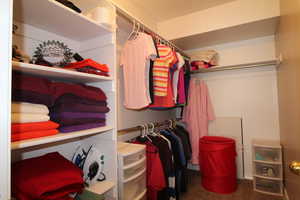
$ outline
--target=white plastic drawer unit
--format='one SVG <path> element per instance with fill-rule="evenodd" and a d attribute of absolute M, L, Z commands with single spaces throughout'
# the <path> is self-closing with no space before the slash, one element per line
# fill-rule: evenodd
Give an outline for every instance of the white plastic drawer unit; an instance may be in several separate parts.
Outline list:
<path fill-rule="evenodd" d="M 135 144 L 127 143 L 123 143 L 119 142 L 118 145 L 118 151 L 119 159 L 122 159 L 123 163 L 122 164 L 123 167 L 125 167 L 129 165 L 133 165 L 133 164 L 138 162 L 144 158 L 145 156 L 145 145 Z"/>
<path fill-rule="evenodd" d="M 120 200 L 139 200 L 146 199 L 146 194 L 147 190 L 146 185 L 146 147 L 145 145 L 126 143 L 118 142 L 118 192 Z"/>
<path fill-rule="evenodd" d="M 262 176 L 267 178 L 271 178 L 281 180 L 282 178 L 282 166 L 277 164 L 270 164 L 255 162 L 254 171 L 255 169 L 255 175 Z"/>
<path fill-rule="evenodd" d="M 280 163 L 282 162 L 281 157 L 281 149 L 277 148 L 271 148 L 261 147 L 255 146 L 254 149 L 254 159 L 255 161 L 270 162 L 276 162 Z"/>
<path fill-rule="evenodd" d="M 132 164 L 135 164 L 133 165 L 128 165 L 125 167 L 124 168 L 123 178 L 125 182 L 128 178 L 129 179 L 133 176 L 134 176 L 142 171 L 146 169 L 146 158 L 145 156 L 137 162 Z"/>
<path fill-rule="evenodd" d="M 283 189 L 282 182 L 277 180 L 272 180 L 261 178 L 256 177 L 254 178 L 255 184 L 255 190 L 261 192 L 265 193 L 276 194 L 281 195 L 283 191 Z"/>
<path fill-rule="evenodd" d="M 146 170 L 144 170 L 139 176 L 135 177 L 132 179 L 126 182 L 124 182 L 124 195 L 123 200 L 133 200 L 135 199 L 143 193 L 146 187 Z"/>

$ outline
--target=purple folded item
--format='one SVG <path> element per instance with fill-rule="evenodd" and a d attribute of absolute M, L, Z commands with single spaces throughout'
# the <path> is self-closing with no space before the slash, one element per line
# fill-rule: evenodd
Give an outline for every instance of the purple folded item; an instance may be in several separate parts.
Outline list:
<path fill-rule="evenodd" d="M 57 113 L 68 112 L 86 112 L 97 113 L 95 112 L 102 113 L 106 113 L 110 111 L 110 109 L 109 108 L 105 106 L 101 106 L 89 105 L 77 103 L 66 103 L 62 104 L 58 104 L 51 108 L 51 112 Z"/>
<path fill-rule="evenodd" d="M 51 120 L 54 119 L 54 120 L 58 119 L 72 119 L 87 118 L 104 119 L 105 119 L 105 113 L 98 113 L 76 112 L 63 112 L 61 113 L 50 113 Z"/>
<path fill-rule="evenodd" d="M 106 121 L 105 119 L 101 119 L 87 118 L 69 119 L 71 118 L 65 119 L 66 118 L 58 120 L 57 121 L 58 124 L 59 122 L 60 126 L 66 126 L 77 125 L 91 123 L 101 123 Z"/>
<path fill-rule="evenodd" d="M 79 97 L 75 95 L 71 94 L 66 94 L 64 95 L 63 95 L 57 99 L 56 100 L 55 104 L 59 104 L 76 103 L 89 105 L 102 106 L 107 106 L 107 102 L 105 101 L 98 101 L 90 99 Z"/>
<path fill-rule="evenodd" d="M 53 105 L 54 103 L 54 99 L 49 95 L 27 90 L 13 89 L 12 92 L 12 100 L 15 101 L 32 103 L 39 104 L 43 104 L 49 107 Z"/>
<path fill-rule="evenodd" d="M 93 123 L 78 125 L 69 126 L 59 127 L 59 131 L 63 133 L 66 133 L 71 132 L 84 130 L 89 129 L 101 127 L 105 126 L 105 122 L 101 122 L 103 123 Z"/>

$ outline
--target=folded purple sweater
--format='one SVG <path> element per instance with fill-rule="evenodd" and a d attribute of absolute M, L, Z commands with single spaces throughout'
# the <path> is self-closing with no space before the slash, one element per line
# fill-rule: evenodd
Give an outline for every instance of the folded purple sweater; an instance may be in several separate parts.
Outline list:
<path fill-rule="evenodd" d="M 71 132 L 84 130 L 89 129 L 100 127 L 101 127 L 105 126 L 105 122 L 101 122 L 103 123 L 95 123 L 83 124 L 79 125 L 67 126 L 60 127 L 59 130 L 60 132 L 65 133 Z"/>
<path fill-rule="evenodd" d="M 101 101 L 91 100 L 93 99 L 82 98 L 78 96 L 71 94 L 65 94 L 63 95 L 57 99 L 56 98 L 55 104 L 60 104 L 73 103 L 77 103 L 89 105 L 103 106 L 107 106 L 107 102 L 105 100 Z"/>
<path fill-rule="evenodd" d="M 78 125 L 90 123 L 102 123 L 106 121 L 105 119 L 101 119 L 89 118 L 80 118 L 76 119 L 65 118 L 57 120 L 57 124 L 58 122 L 60 126 L 65 126 Z"/>
<path fill-rule="evenodd" d="M 51 108 L 51 112 L 57 113 L 68 112 L 82 112 L 99 113 L 106 113 L 110 111 L 110 109 L 106 106 L 89 105 L 78 103 L 65 103 L 61 104 L 58 104 Z"/>
<path fill-rule="evenodd" d="M 87 118 L 104 119 L 105 119 L 105 113 L 98 113 L 82 112 L 62 112 L 60 113 L 50 113 L 51 119 L 55 119 L 53 120 L 60 119 L 74 119 Z"/>

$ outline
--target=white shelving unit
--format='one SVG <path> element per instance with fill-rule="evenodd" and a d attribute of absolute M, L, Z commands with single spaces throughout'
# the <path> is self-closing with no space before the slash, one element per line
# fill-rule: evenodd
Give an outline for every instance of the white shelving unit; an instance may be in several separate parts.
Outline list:
<path fill-rule="evenodd" d="M 12 64 L 13 70 L 32 75 L 36 75 L 52 79 L 67 81 L 72 82 L 85 83 L 89 83 L 105 81 L 112 81 L 113 79 L 114 78 L 91 74 L 64 69 L 56 67 L 50 67 L 32 64 L 13 61 Z"/>
<path fill-rule="evenodd" d="M 262 193 L 281 196 L 283 195 L 283 176 L 282 153 L 282 148 L 279 141 L 274 141 L 254 140 L 252 145 L 253 153 L 253 163 L 254 185 L 254 190 Z"/>
<path fill-rule="evenodd" d="M 111 28 L 103 24 L 99 24 L 83 15 L 76 12 L 53 0 L 13 0 L 10 8 L 14 11 L 9 15 L 10 25 L 17 24 L 19 28 L 14 36 L 11 32 L 12 44 L 7 42 L 11 53 L 11 45 L 15 44 L 23 51 L 32 56 L 37 46 L 44 41 L 53 40 L 62 42 L 75 52 L 79 53 L 83 58 L 90 58 L 100 63 L 107 64 L 110 69 L 110 77 L 106 77 L 53 67 L 49 67 L 25 63 L 15 62 L 8 62 L 7 67 L 10 71 L 5 82 L 1 82 L 3 86 L 10 89 L 13 77 L 10 76 L 12 70 L 22 73 L 46 78 L 50 80 L 77 83 L 86 84 L 101 88 L 105 93 L 107 97 L 107 101 L 110 112 L 106 114 L 106 122 L 107 126 L 68 133 L 60 133 L 56 135 L 14 142 L 10 142 L 10 127 L 7 128 L 7 134 L 1 134 L 1 141 L 5 141 L 5 145 L 1 144 L 1 149 L 5 146 L 12 150 L 8 152 L 9 158 L 5 158 L 0 156 L 1 162 L 10 167 L 12 162 L 42 155 L 50 152 L 57 151 L 68 159 L 71 159 L 76 149 L 79 145 L 87 148 L 93 145 L 103 153 L 105 158 L 103 171 L 106 176 L 106 180 L 98 183 L 86 189 L 98 194 L 109 193 L 113 198 L 117 199 L 117 154 L 116 101 L 117 103 L 116 94 L 116 35 L 115 28 Z M 6 186 L 5 191 L 0 190 L 0 200 L 11 199 L 10 191 L 11 179 L 10 168 L 1 173 L 0 189 Z M 1 120 L 9 126 L 10 122 L 10 112 L 9 110 Z M 4 105 L 10 105 L 10 98 L 4 95 L 0 97 Z M 84 0 L 80 0 L 82 5 L 86 4 L 97 7 Z M 99 2 L 106 0 L 99 0 Z"/>
<path fill-rule="evenodd" d="M 14 2 L 14 10 L 18 10 L 23 12 L 14 12 L 14 20 L 31 25 L 37 28 L 42 29 L 48 32 L 63 36 L 76 41 L 80 41 L 89 40 L 96 37 L 100 35 L 110 34 L 112 30 L 105 26 L 97 23 L 94 20 L 90 19 L 83 15 L 76 12 L 69 8 L 54 0 L 19 0 Z"/>
<path fill-rule="evenodd" d="M 111 126 L 106 126 L 104 127 L 96 128 L 73 132 L 65 133 L 59 133 L 55 135 L 38 138 L 31 139 L 14 142 L 12 142 L 11 147 L 12 150 L 20 149 L 24 148 L 29 147 L 46 144 L 51 143 L 59 142 L 62 141 L 72 139 L 83 137 L 92 136 L 90 135 L 100 134 L 113 129 Z"/>
<path fill-rule="evenodd" d="M 145 145 L 134 144 L 128 143 L 118 142 L 118 179 L 119 195 L 119 199 L 126 200 L 142 200 L 146 199 L 146 191 L 147 193 L 146 184 L 146 164 Z"/>

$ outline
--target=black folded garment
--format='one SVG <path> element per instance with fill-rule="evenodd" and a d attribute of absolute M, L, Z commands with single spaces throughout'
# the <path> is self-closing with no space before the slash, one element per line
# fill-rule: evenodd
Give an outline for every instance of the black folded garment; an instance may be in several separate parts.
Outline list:
<path fill-rule="evenodd" d="M 81 10 L 71 2 L 67 0 L 55 0 L 58 2 L 75 11 L 79 13 L 81 13 Z"/>

